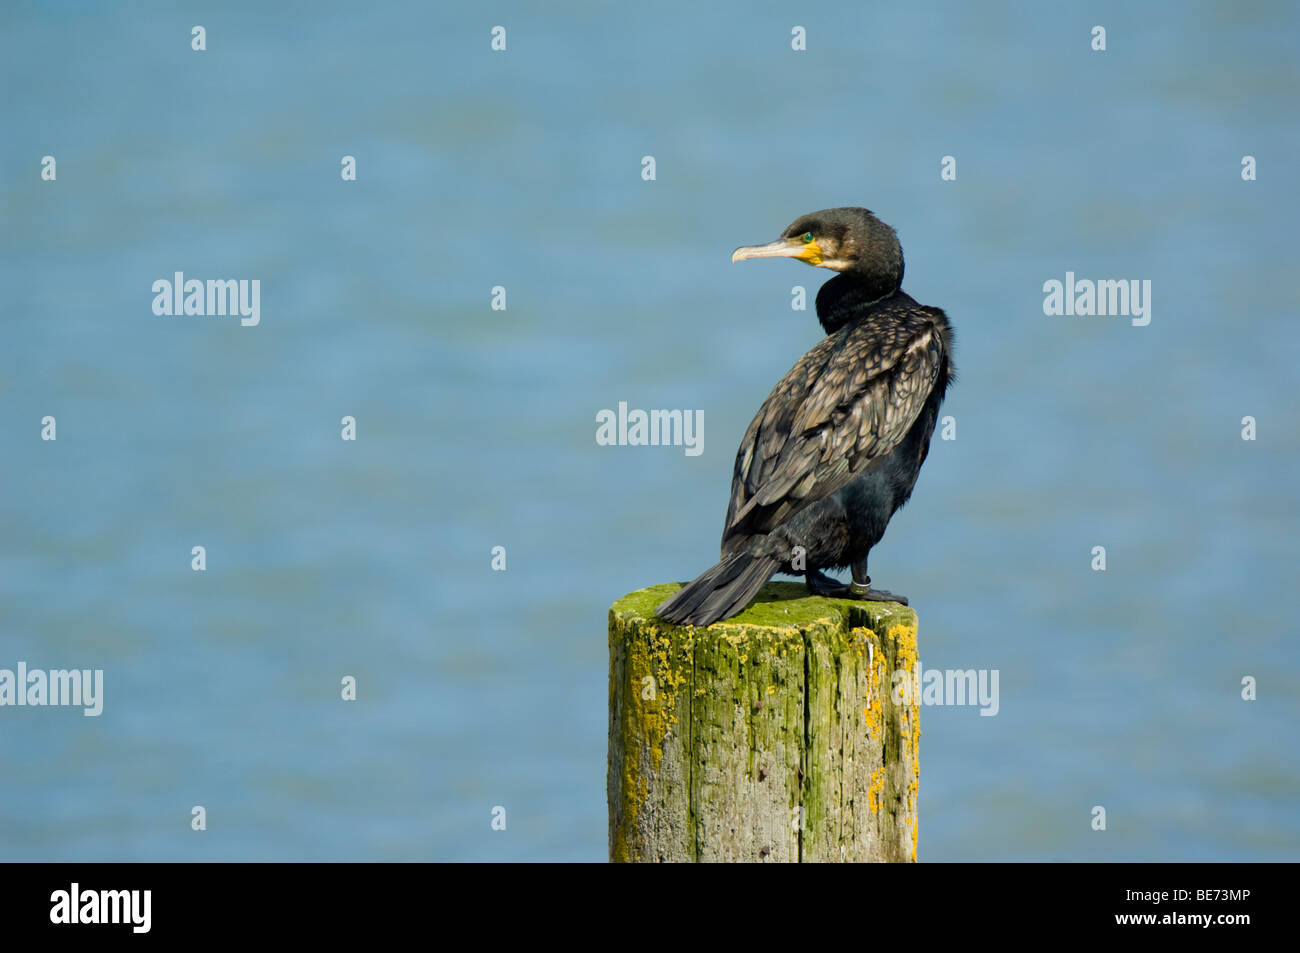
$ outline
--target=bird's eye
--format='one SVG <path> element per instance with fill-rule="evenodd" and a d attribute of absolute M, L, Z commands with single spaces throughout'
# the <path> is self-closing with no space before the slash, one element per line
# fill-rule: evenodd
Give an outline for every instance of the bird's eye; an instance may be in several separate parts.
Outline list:
<path fill-rule="evenodd" d="M 811 232 L 806 232 L 802 237 L 802 241 L 806 244 L 812 242 L 813 236 Z"/>

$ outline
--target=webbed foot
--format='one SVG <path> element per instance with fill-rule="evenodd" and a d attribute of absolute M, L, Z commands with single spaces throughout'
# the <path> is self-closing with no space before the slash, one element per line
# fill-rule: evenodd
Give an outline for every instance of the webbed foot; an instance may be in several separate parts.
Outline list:
<path fill-rule="evenodd" d="M 854 573 L 854 581 L 849 584 L 842 583 L 818 570 L 808 570 L 806 574 L 806 584 L 810 594 L 831 598 L 855 599 L 861 601 L 894 602 L 909 606 L 909 599 L 905 596 L 872 588 L 870 577 L 863 574 Z"/>

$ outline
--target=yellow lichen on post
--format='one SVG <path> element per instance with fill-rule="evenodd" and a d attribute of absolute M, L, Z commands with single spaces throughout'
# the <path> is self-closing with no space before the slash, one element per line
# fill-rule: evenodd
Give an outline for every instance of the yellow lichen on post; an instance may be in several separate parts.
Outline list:
<path fill-rule="evenodd" d="M 916 657 L 916 615 L 911 609 L 893 603 L 865 603 L 809 597 L 798 584 L 768 584 L 744 613 L 706 628 L 676 627 L 656 619 L 652 609 L 679 586 L 656 586 L 619 599 L 610 611 L 610 735 L 608 783 L 611 859 L 618 861 L 769 860 L 915 860 L 919 710 L 909 696 L 895 701 L 890 688 L 899 667 L 911 669 Z"/>
<path fill-rule="evenodd" d="M 682 801 L 676 789 L 683 781 L 672 773 L 681 761 L 682 744 L 674 729 L 683 722 L 679 708 L 689 693 L 691 645 L 690 636 L 651 617 L 632 623 L 617 655 L 611 641 L 609 797 L 619 797 L 618 811 L 611 802 L 610 823 L 611 858 L 615 860 L 655 859 L 646 852 L 667 851 L 661 859 L 679 859 L 669 845 L 686 843 L 687 818 L 674 814 L 674 805 Z M 652 824 L 630 823 L 652 812 Z M 610 633 L 616 630 L 616 612 L 610 611 Z M 616 780 L 611 773 L 617 769 L 620 775 Z"/>
<path fill-rule="evenodd" d="M 897 646 L 897 671 L 906 673 L 909 680 L 909 691 L 902 696 L 903 729 L 901 733 L 902 759 L 907 762 L 909 780 L 904 808 L 909 819 L 911 847 L 911 859 L 915 862 L 918 837 L 918 822 L 917 801 L 919 794 L 920 690 L 913 680 L 918 671 L 917 625 L 893 625 L 889 630 L 889 637 Z"/>

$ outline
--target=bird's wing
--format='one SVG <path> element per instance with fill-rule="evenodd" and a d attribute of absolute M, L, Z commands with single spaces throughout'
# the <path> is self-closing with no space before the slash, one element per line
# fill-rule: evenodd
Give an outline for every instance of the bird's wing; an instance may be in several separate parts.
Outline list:
<path fill-rule="evenodd" d="M 943 370 L 945 341 L 932 315 L 914 308 L 885 322 L 853 325 L 825 339 L 807 353 L 775 387 L 749 426 L 737 455 L 723 541 L 724 554 L 736 539 L 769 532 L 805 507 L 840 489 L 873 462 L 891 452 L 909 431 Z"/>

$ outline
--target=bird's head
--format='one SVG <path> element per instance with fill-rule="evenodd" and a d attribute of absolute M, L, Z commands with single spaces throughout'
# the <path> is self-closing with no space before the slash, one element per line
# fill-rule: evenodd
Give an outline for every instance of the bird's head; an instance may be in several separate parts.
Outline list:
<path fill-rule="evenodd" d="M 830 269 L 894 288 L 901 287 L 904 266 L 902 251 L 895 231 L 867 209 L 858 207 L 842 207 L 804 214 L 786 228 L 778 239 L 767 244 L 741 247 L 733 253 L 732 262 L 756 258 L 788 257 L 816 266 Z"/>

